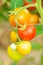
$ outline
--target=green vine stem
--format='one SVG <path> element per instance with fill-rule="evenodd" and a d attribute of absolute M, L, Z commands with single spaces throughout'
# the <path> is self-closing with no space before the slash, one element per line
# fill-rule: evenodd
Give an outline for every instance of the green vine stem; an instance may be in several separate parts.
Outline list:
<path fill-rule="evenodd" d="M 41 4 L 41 0 L 36 0 L 36 6 L 35 6 L 40 15 L 41 19 L 41 25 L 43 22 L 43 12 Z"/>
<path fill-rule="evenodd" d="M 43 22 L 43 11 L 41 5 L 41 0 L 36 0 L 36 3 L 34 4 L 30 4 L 26 6 L 20 8 L 20 10 L 16 12 L 16 15 L 24 9 L 32 6 L 35 7 L 36 7 L 37 10 L 41 18 L 41 25 Z M 22 27 L 17 21 L 17 16 L 15 19 L 16 21 L 15 22 Z"/>
<path fill-rule="evenodd" d="M 18 14 L 20 12 L 24 9 L 32 6 L 35 6 L 35 4 L 31 4 L 20 8 L 20 10 L 19 10 L 15 13 L 13 14 L 16 14 L 15 20 L 16 24 L 16 27 L 21 26 L 19 27 L 24 28 L 25 24 L 24 26 L 20 24 L 17 22 Z"/>
<path fill-rule="evenodd" d="M 31 4 L 20 8 L 20 10 L 15 14 L 17 14 L 23 10 L 23 9 L 33 6 L 34 8 L 35 4 Z"/>

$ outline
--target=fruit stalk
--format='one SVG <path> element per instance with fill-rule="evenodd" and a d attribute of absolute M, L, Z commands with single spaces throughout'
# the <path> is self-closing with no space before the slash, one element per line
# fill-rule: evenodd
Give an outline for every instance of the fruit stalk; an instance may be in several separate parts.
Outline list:
<path fill-rule="evenodd" d="M 41 0 L 36 0 L 36 6 L 35 6 L 40 15 L 41 19 L 41 25 L 43 22 L 43 12 L 41 4 Z"/>
<path fill-rule="evenodd" d="M 41 18 L 41 25 L 43 22 L 43 12 L 41 4 L 41 0 L 36 0 L 36 3 L 34 4 L 30 4 L 21 8 L 20 9 L 20 10 L 15 13 L 17 14 L 23 10 L 23 9 L 33 6 L 34 8 L 35 6 Z M 21 26 L 20 23 L 19 25 Z M 17 21 L 17 18 L 16 19 Z M 16 23 L 17 23 L 17 22 L 16 21 Z"/>
<path fill-rule="evenodd" d="M 35 6 L 35 4 L 31 4 L 20 8 L 16 13 L 17 14 L 13 13 L 17 16 L 15 17 L 16 27 L 21 26 L 19 27 L 23 28 L 23 25 L 19 24 L 17 21 L 18 15 L 23 9 L 33 6 Z M 25 26 L 25 25 L 24 24 L 24 26 Z"/>

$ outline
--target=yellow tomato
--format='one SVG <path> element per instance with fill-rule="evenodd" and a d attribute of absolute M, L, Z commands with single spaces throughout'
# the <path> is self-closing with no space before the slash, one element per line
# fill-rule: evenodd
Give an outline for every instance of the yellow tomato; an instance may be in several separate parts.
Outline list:
<path fill-rule="evenodd" d="M 17 61 L 21 59 L 22 57 L 22 55 L 17 52 L 16 49 L 16 45 L 15 44 L 11 44 L 8 48 L 7 50 L 8 56 L 9 56 L 11 60 Z"/>
<path fill-rule="evenodd" d="M 24 41 L 20 42 L 17 46 L 17 50 L 20 54 L 25 55 L 29 54 L 31 50 L 31 43 L 28 41 Z"/>
<path fill-rule="evenodd" d="M 10 39 L 12 42 L 16 42 L 17 40 L 17 35 L 15 31 L 11 31 L 10 34 Z"/>

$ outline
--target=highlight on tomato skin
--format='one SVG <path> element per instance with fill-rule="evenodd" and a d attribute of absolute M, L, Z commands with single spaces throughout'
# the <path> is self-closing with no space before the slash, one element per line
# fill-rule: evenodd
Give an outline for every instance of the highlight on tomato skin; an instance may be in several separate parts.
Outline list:
<path fill-rule="evenodd" d="M 23 41 L 19 42 L 19 44 L 17 46 L 17 50 L 20 54 L 24 56 L 25 55 L 29 54 L 30 53 L 32 48 L 31 49 L 31 45 L 30 41 Z"/>
<path fill-rule="evenodd" d="M 27 25 L 28 23 L 29 25 L 29 19 L 28 21 L 30 14 L 30 13 L 27 9 L 23 9 L 22 11 L 18 13 L 18 15 L 17 22 L 22 25 L 24 25 L 25 23 L 25 21 Z M 16 27 L 16 24 L 15 19 L 16 15 L 14 14 L 9 16 L 9 20 L 10 24 L 14 27 Z M 17 8 L 13 11 L 16 12 L 20 9 L 20 8 L 21 7 Z"/>
<path fill-rule="evenodd" d="M 8 46 L 7 51 L 8 56 L 11 60 L 16 61 L 18 61 L 24 56 L 19 53 L 18 52 L 16 49 L 16 44 L 12 43 L 12 44 Z"/>
<path fill-rule="evenodd" d="M 39 24 L 40 23 L 39 19 L 39 15 L 35 14 L 31 14 L 31 16 L 29 18 L 29 24 Z"/>
<path fill-rule="evenodd" d="M 32 40 L 36 35 L 36 29 L 34 25 L 29 25 L 23 30 L 18 30 L 18 34 L 21 39 L 24 40 Z"/>

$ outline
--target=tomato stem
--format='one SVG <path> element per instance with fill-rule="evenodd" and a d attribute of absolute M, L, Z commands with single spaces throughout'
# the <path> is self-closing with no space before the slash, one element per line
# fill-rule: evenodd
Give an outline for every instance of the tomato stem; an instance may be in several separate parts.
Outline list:
<path fill-rule="evenodd" d="M 7 11 L 11 14 L 9 16 L 13 15 L 14 14 L 15 16 L 16 13 L 12 11 Z"/>
<path fill-rule="evenodd" d="M 43 12 L 41 4 L 41 0 L 36 0 L 36 6 L 35 6 L 40 15 L 41 19 L 41 25 L 43 22 Z"/>
<path fill-rule="evenodd" d="M 17 37 L 19 41 L 20 43 L 21 41 L 21 40 L 18 35 Z"/>
<path fill-rule="evenodd" d="M 22 27 L 22 25 L 18 23 L 17 19 L 18 17 L 17 13 L 15 18 L 16 26 L 17 28 L 18 26 Z"/>
<path fill-rule="evenodd" d="M 40 15 L 41 19 L 41 25 L 43 22 L 43 12 L 41 4 L 41 0 L 36 0 L 36 3 L 34 4 L 30 4 L 21 8 L 20 9 L 20 10 L 15 13 L 17 14 L 23 10 L 23 9 L 33 6 L 34 8 L 35 6 Z"/>
<path fill-rule="evenodd" d="M 20 8 L 20 10 L 15 13 L 17 14 L 23 10 L 23 9 L 33 6 L 34 8 L 35 4 L 30 4 L 26 6 Z"/>
<path fill-rule="evenodd" d="M 32 6 L 35 6 L 35 4 L 31 4 L 26 6 L 25 6 L 21 8 L 20 9 L 20 10 L 16 12 L 15 23 L 16 21 L 16 27 L 19 26 L 22 28 L 23 28 L 23 25 L 22 25 L 17 22 L 18 14 L 20 12 L 24 9 Z M 15 13 L 14 12 L 14 14 L 15 14 Z"/>

